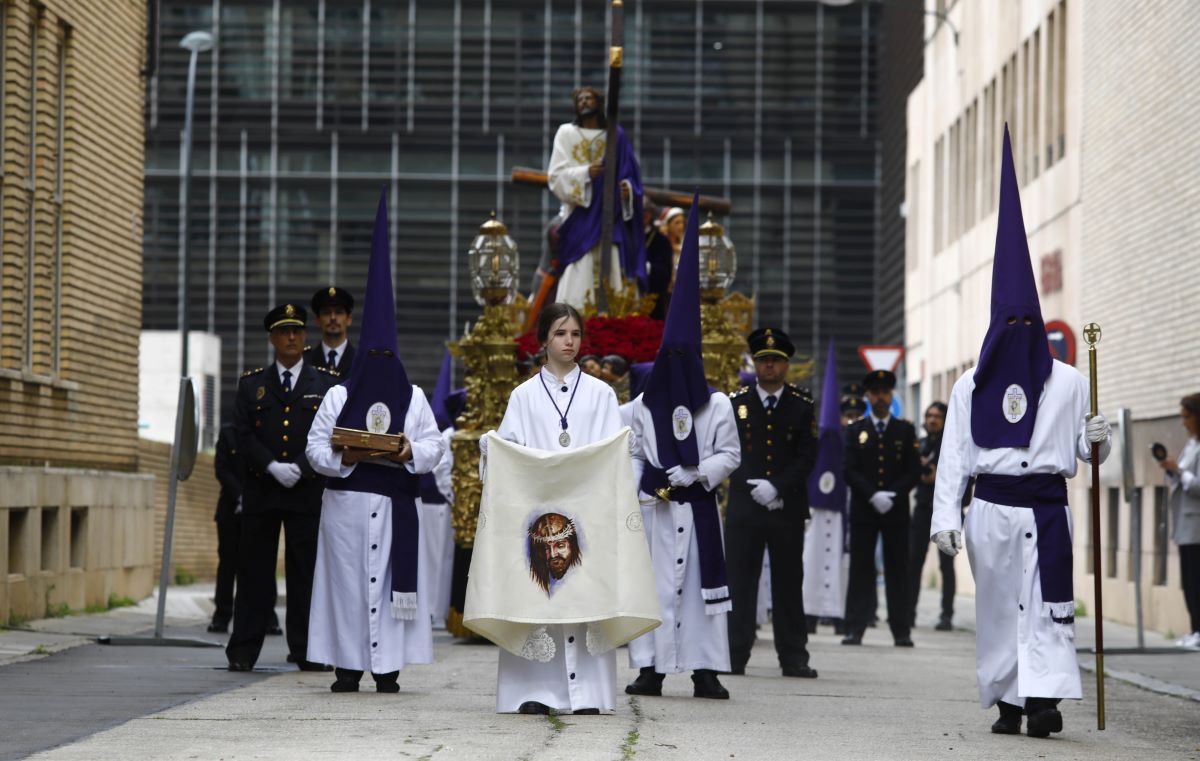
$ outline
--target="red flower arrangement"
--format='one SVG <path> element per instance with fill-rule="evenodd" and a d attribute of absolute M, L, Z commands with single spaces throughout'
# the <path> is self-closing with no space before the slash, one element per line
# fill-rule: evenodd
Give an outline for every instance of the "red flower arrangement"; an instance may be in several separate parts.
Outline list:
<path fill-rule="evenodd" d="M 585 320 L 583 343 L 577 356 L 595 355 L 600 357 L 611 354 L 619 355 L 631 363 L 652 361 L 656 355 L 662 339 L 664 322 L 642 315 L 623 317 L 596 316 Z M 519 359 L 525 360 L 535 355 L 541 349 L 535 331 L 531 330 L 517 338 Z"/>

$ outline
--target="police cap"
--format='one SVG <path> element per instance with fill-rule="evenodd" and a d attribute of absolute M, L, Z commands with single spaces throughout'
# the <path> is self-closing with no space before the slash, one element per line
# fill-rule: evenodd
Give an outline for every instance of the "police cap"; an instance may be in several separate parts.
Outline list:
<path fill-rule="evenodd" d="M 311 300 L 311 307 L 314 315 L 319 315 L 322 309 L 332 307 L 341 308 L 348 313 L 353 312 L 354 300 L 351 294 L 344 289 L 330 286 L 316 291 Z"/>
<path fill-rule="evenodd" d="M 893 372 L 886 370 L 873 370 L 864 377 L 863 386 L 868 390 L 882 389 L 885 390 L 893 390 L 897 382 L 896 376 Z"/>
<path fill-rule="evenodd" d="M 289 303 L 275 307 L 269 311 L 264 319 L 264 327 L 268 331 L 284 327 L 306 327 L 307 313 L 302 307 Z"/>
<path fill-rule="evenodd" d="M 776 328 L 759 328 L 751 333 L 747 339 L 750 352 L 755 359 L 770 357 L 777 357 L 790 360 L 795 351 L 793 343 L 786 333 Z"/>

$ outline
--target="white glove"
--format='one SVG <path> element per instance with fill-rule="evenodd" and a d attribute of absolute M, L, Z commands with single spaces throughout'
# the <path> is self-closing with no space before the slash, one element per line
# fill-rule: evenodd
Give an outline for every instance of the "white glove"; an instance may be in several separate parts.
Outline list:
<path fill-rule="evenodd" d="M 782 498 L 778 497 L 764 506 L 770 511 L 774 511 L 782 509 L 784 505 Z"/>
<path fill-rule="evenodd" d="M 242 498 L 243 497 L 239 496 L 237 502 L 235 510 L 235 514 L 241 515 L 243 509 L 243 503 Z"/>
<path fill-rule="evenodd" d="M 299 466 L 293 463 L 281 463 L 277 461 L 272 461 L 267 467 L 267 471 L 282 485 L 286 488 L 292 488 L 301 478 L 302 472 Z"/>
<path fill-rule="evenodd" d="M 676 465 L 666 471 L 671 486 L 676 487 L 685 487 L 690 486 L 696 482 L 699 478 L 698 466 L 690 466 Z"/>
<path fill-rule="evenodd" d="M 939 532 L 934 536 L 934 540 L 939 550 L 946 555 L 953 557 L 957 554 L 962 547 L 962 543 L 961 532 L 957 530 L 944 530 Z"/>
<path fill-rule="evenodd" d="M 893 506 L 896 492 L 892 491 L 877 491 L 871 497 L 869 501 L 877 512 L 881 514 L 886 514 Z"/>
<path fill-rule="evenodd" d="M 1111 426 L 1103 415 L 1098 413 L 1089 419 L 1086 424 L 1086 434 L 1087 440 L 1091 443 L 1102 443 L 1106 441 L 1111 434 Z"/>
<path fill-rule="evenodd" d="M 766 479 L 747 479 L 747 484 L 751 486 L 751 496 L 757 503 L 769 509 L 772 502 L 779 498 L 778 490 Z"/>

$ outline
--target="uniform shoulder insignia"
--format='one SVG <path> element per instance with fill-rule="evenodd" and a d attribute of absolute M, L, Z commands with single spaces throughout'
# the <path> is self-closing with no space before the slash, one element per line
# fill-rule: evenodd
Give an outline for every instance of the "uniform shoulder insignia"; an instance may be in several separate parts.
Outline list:
<path fill-rule="evenodd" d="M 307 352 L 313 349 L 312 345 L 305 345 L 303 349 L 303 351 Z"/>
<path fill-rule="evenodd" d="M 797 396 L 809 402 L 813 402 L 813 398 L 809 389 L 789 383 L 787 387 L 789 391 L 792 395 Z"/>
<path fill-rule="evenodd" d="M 742 386 L 730 394 L 731 398 L 737 397 L 750 391 L 750 387 L 746 386 Z"/>
<path fill-rule="evenodd" d="M 340 377 L 340 373 L 332 368 L 313 366 L 318 371 L 330 375 L 334 377 Z"/>
<path fill-rule="evenodd" d="M 244 378 L 263 372 L 264 368 L 260 367 L 244 372 L 241 377 Z"/>

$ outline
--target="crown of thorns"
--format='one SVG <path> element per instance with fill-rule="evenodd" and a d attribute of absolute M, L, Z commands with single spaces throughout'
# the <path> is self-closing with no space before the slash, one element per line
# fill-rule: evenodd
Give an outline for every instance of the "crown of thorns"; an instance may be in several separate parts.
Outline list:
<path fill-rule="evenodd" d="M 575 528 L 572 522 L 568 520 L 566 527 L 558 532 L 548 535 L 541 535 L 534 533 L 532 528 L 529 533 L 530 537 L 533 541 L 540 543 L 552 543 L 565 540 L 575 534 Z"/>

